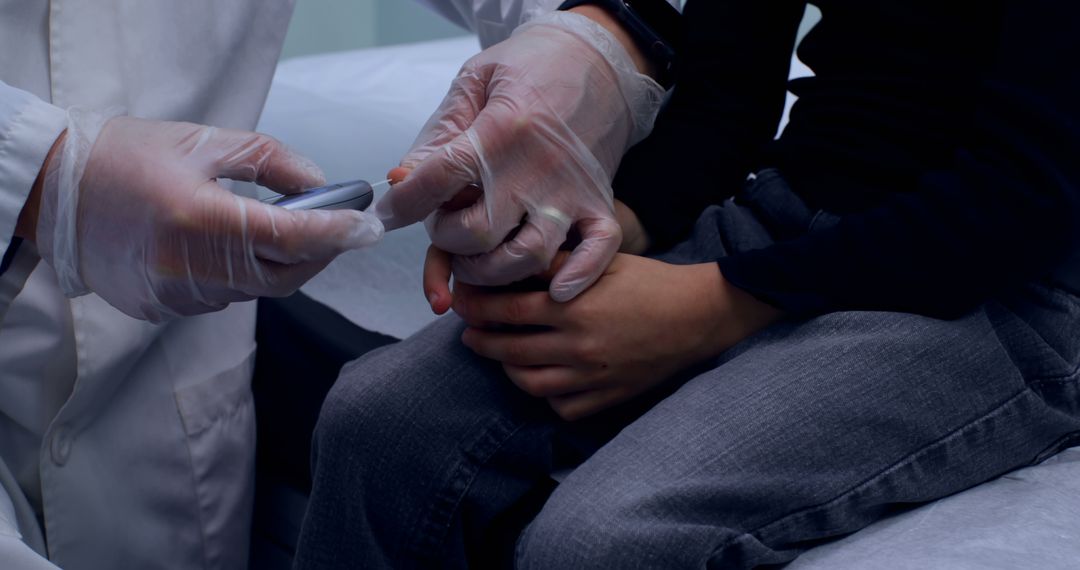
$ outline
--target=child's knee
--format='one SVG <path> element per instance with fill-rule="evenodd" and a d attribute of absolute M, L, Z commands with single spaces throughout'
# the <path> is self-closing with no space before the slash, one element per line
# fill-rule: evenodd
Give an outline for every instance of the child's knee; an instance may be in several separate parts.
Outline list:
<path fill-rule="evenodd" d="M 628 567 L 637 564 L 632 561 L 641 546 L 634 538 L 630 520 L 619 514 L 620 507 L 606 501 L 591 501 L 575 493 L 561 489 L 556 491 L 519 538 L 516 550 L 516 568 L 528 569 L 567 568 L 591 569 Z M 601 490 L 595 489 L 595 494 L 602 494 Z"/>

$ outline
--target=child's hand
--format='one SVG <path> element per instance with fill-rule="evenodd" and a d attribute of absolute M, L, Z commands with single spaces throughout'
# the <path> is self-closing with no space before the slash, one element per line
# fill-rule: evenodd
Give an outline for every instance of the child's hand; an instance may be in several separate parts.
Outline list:
<path fill-rule="evenodd" d="M 562 418 L 572 420 L 587 416 L 631 399 L 659 385 L 681 371 L 709 359 L 780 318 L 781 312 L 725 281 L 716 263 L 673 265 L 642 257 L 620 254 L 591 288 L 570 302 L 557 304 L 544 290 L 529 292 L 455 284 L 452 307 L 469 324 L 461 340 L 479 355 L 501 362 L 509 378 L 526 393 L 546 399 Z M 433 282 L 449 275 L 445 254 L 434 249 L 428 256 L 432 273 Z M 552 275 L 564 257 L 559 257 L 547 276 Z M 440 296 L 440 309 L 446 300 Z"/>

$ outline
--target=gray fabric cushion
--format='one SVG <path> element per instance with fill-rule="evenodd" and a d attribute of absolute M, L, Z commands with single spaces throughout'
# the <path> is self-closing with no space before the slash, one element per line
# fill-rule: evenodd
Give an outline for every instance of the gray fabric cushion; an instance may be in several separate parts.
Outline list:
<path fill-rule="evenodd" d="M 788 570 L 909 569 L 915 570 L 938 569 L 961 570 L 1080 569 L 1080 447 L 1068 449 L 1040 464 L 1013 472 L 964 492 L 878 522 L 846 538 L 811 550 L 788 566 Z"/>

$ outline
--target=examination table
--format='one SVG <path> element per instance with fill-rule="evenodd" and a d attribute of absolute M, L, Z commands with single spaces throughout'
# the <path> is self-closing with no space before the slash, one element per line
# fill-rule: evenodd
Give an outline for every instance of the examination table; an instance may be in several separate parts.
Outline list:
<path fill-rule="evenodd" d="M 310 438 L 320 404 L 342 364 L 370 350 L 408 335 L 434 319 L 423 300 L 419 273 L 427 241 L 420 225 L 388 234 L 386 241 L 375 249 L 346 254 L 292 298 L 259 301 L 258 350 L 254 385 L 258 423 L 257 487 L 251 566 L 252 570 L 288 569 L 310 484 L 309 464 Z M 1080 569 L 1080 451 L 1077 447 L 959 494 L 895 514 L 853 535 L 816 547 L 786 567 L 792 570 L 932 569 Z M 401 158 L 425 120 L 441 99 L 460 64 L 478 49 L 474 38 L 458 39 L 348 52 L 285 60 L 278 68 L 260 127 L 321 164 L 332 182 L 356 178 L 378 179 Z M 809 73 L 796 62 L 792 74 Z"/>

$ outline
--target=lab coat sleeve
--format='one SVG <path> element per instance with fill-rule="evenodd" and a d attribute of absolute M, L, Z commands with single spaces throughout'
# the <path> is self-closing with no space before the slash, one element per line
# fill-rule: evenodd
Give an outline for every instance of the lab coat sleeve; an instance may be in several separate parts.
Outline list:
<path fill-rule="evenodd" d="M 478 34 L 483 49 L 507 39 L 515 28 L 540 14 L 555 10 L 564 0 L 419 0 L 421 4 L 426 5 L 452 22 Z"/>
<path fill-rule="evenodd" d="M 0 536 L 0 560 L 4 561 L 4 570 L 59 570 L 58 567 L 36 553 L 27 545 L 18 538 L 4 534 Z"/>
<path fill-rule="evenodd" d="M 0 459 L 0 558 L 1 566 L 6 570 L 57 570 L 56 566 L 51 563 L 44 557 L 45 546 L 30 506 L 22 495 L 13 496 L 9 493 L 20 493 L 17 483 L 4 463 Z M 20 527 L 26 531 L 26 536 L 20 532 Z"/>
<path fill-rule="evenodd" d="M 36 257 L 23 251 L 27 244 L 20 246 L 14 238 L 15 226 L 29 193 L 45 159 L 55 140 L 66 126 L 66 112 L 27 92 L 0 82 L 0 258 L 7 258 L 8 262 L 0 276 L 0 321 L 6 313 L 8 307 L 29 274 L 27 268 Z"/>
<path fill-rule="evenodd" d="M 566 0 L 419 0 L 420 3 L 429 7 L 452 22 L 474 32 L 479 36 L 482 47 L 486 48 L 508 38 L 516 27 L 542 14 L 556 9 Z M 667 0 L 678 9 L 679 4 L 678 0 Z"/>

